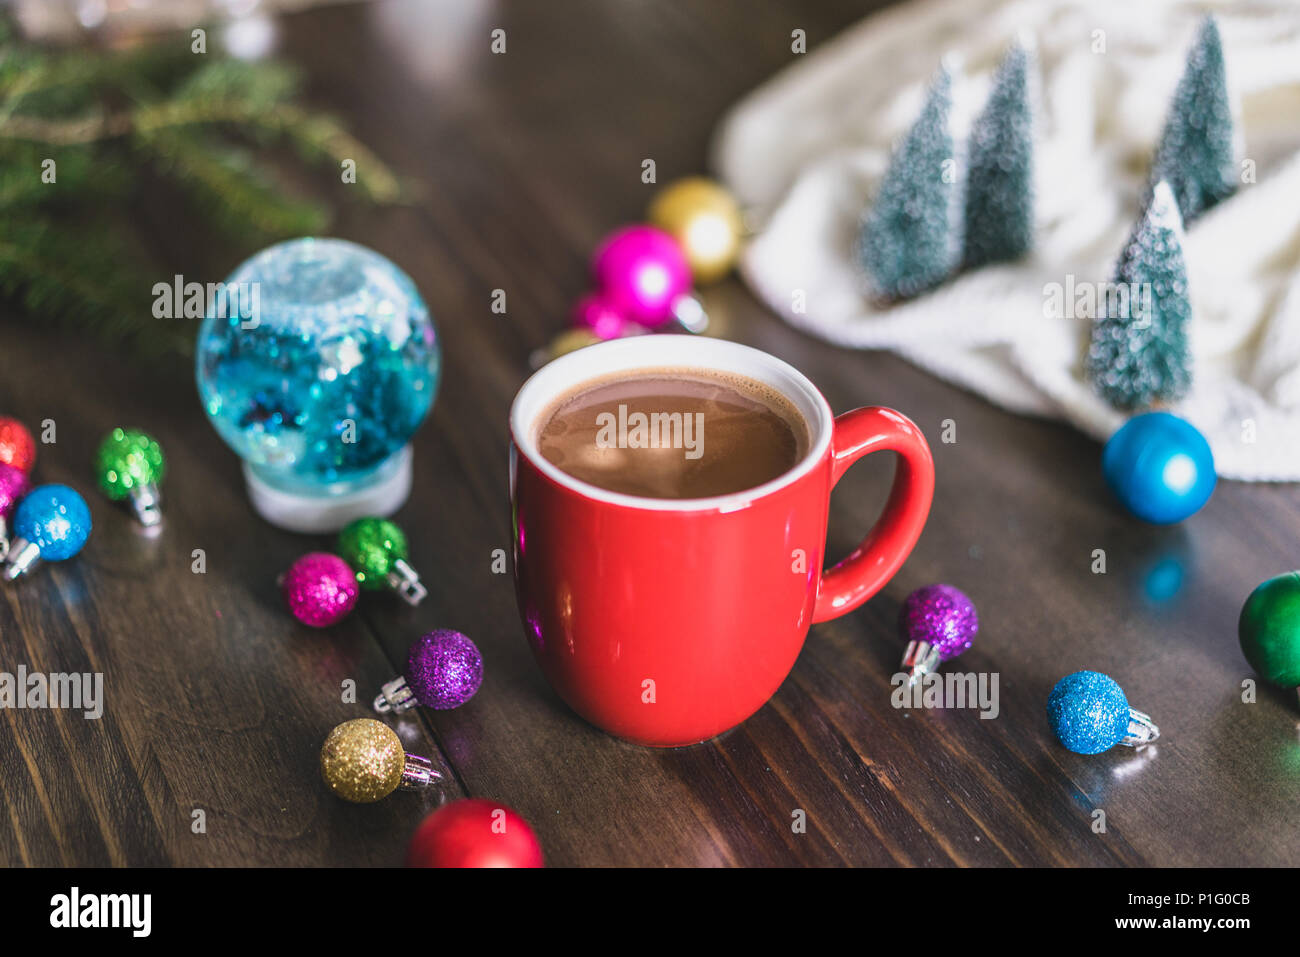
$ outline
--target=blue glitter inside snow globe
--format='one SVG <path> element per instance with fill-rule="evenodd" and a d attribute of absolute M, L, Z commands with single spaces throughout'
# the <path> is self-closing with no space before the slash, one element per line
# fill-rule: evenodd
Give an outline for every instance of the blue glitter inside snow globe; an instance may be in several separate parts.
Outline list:
<path fill-rule="evenodd" d="M 440 349 L 433 321 L 411 278 L 388 259 L 362 246 L 338 239 L 304 238 L 273 245 L 244 262 L 211 294 L 197 344 L 196 375 L 203 408 L 217 431 L 244 461 L 244 472 L 253 506 L 269 522 L 298 532 L 333 532 L 357 517 L 392 514 L 406 499 L 411 485 L 410 439 L 432 407 L 440 377 Z"/>

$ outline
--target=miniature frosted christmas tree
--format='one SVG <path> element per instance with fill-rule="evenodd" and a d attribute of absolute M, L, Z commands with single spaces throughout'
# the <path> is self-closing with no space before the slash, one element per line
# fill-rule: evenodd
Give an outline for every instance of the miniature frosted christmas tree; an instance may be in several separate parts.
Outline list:
<path fill-rule="evenodd" d="M 860 262 L 874 293 L 885 300 L 909 298 L 942 282 L 953 271 L 960 249 L 960 227 L 958 178 L 949 118 L 951 106 L 951 80 L 948 70 L 942 66 L 931 83 L 922 113 L 895 150 L 875 198 L 864 219 L 859 244 Z"/>
<path fill-rule="evenodd" d="M 1223 51 L 1216 20 L 1207 15 L 1188 56 L 1184 72 L 1178 84 L 1153 162 L 1150 184 L 1167 181 L 1176 197 L 1183 221 L 1190 222 L 1203 212 L 1234 192 L 1236 186 L 1233 118 L 1227 88 Z"/>
<path fill-rule="evenodd" d="M 1034 198 L 1033 193 L 1033 125 L 1029 89 L 1030 51 L 1019 41 L 1008 50 L 995 75 L 987 103 L 972 127 L 969 144 L 968 171 L 965 200 L 963 265 L 968 268 L 1019 258 L 1031 248 L 1033 241 Z"/>
<path fill-rule="evenodd" d="M 1191 312 L 1186 271 L 1182 249 L 1182 223 L 1175 197 L 1168 182 L 1158 182 L 1148 205 L 1120 255 L 1111 289 L 1100 298 L 1085 369 L 1096 390 L 1116 408 L 1128 411 L 1175 400 L 1186 392 L 1191 382 L 1191 362 L 1187 332 Z"/>

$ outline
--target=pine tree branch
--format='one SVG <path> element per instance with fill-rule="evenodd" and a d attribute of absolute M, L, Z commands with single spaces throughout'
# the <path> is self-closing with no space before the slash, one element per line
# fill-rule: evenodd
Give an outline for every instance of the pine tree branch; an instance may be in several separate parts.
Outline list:
<path fill-rule="evenodd" d="M 0 121 L 0 137 L 55 146 L 85 145 L 137 133 L 146 138 L 163 130 L 181 127 L 222 124 L 231 124 L 265 130 L 282 135 L 296 142 L 302 152 L 327 157 L 339 163 L 349 159 L 356 163 L 358 183 L 372 200 L 385 203 L 397 201 L 402 191 L 396 178 L 370 150 L 333 120 L 288 105 L 268 112 L 258 104 L 240 100 L 220 100 L 156 104 L 143 107 L 133 112 L 98 113 L 71 119 L 52 119 L 14 114 Z"/>
<path fill-rule="evenodd" d="M 319 232 L 328 221 L 329 205 L 298 198 L 281 189 L 268 165 L 260 163 L 257 149 L 275 140 L 290 146 L 303 159 L 324 165 L 355 161 L 357 187 L 368 201 L 397 202 L 404 191 L 393 173 L 334 118 L 304 109 L 293 101 L 300 87 L 298 71 L 286 65 L 178 55 L 176 45 L 157 44 L 126 53 L 83 50 L 59 55 L 17 40 L 5 15 L 0 14 L 0 292 L 28 318 L 128 346 L 141 357 L 192 352 L 194 326 L 154 319 L 150 306 L 151 275 L 158 268 L 146 248 L 135 245 L 126 204 L 133 190 L 157 188 L 155 170 L 180 200 L 193 199 L 204 221 L 229 233 L 247 253 L 268 241 Z"/>
<path fill-rule="evenodd" d="M 10 115 L 0 122 L 0 138 L 38 143 L 51 146 L 85 145 L 126 135 L 133 129 L 134 123 L 130 114 L 105 115 L 95 110 L 92 114 L 72 119 L 53 119 L 24 115 Z"/>
<path fill-rule="evenodd" d="M 123 343 L 141 355 L 157 356 L 169 353 L 186 354 L 191 347 L 189 332 L 152 318 L 147 293 L 151 287 L 136 270 L 95 243 L 84 245 L 82 236 L 65 237 L 66 230 L 41 220 L 0 237 L 0 289 L 8 296 L 17 298 L 29 313 L 58 325 L 81 329 L 92 327 L 98 339 Z"/>
<path fill-rule="evenodd" d="M 196 130 L 170 129 L 137 138 L 137 145 L 166 173 L 194 189 L 205 213 L 233 234 L 250 231 L 266 239 L 320 232 L 329 218 L 318 204 L 295 201 L 273 186 L 261 175 L 246 153 L 197 134 Z"/>

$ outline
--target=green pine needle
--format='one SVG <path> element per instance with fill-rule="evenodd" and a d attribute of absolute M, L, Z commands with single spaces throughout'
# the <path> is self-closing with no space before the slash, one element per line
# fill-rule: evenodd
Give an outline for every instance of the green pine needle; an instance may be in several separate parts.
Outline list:
<path fill-rule="evenodd" d="M 192 352 L 194 328 L 154 319 L 150 306 L 153 282 L 173 269 L 130 251 L 146 244 L 132 241 L 130 208 L 144 190 L 165 190 L 201 216 L 203 225 L 230 237 L 247 255 L 276 240 L 323 232 L 331 218 L 331 208 L 318 200 L 294 194 L 278 179 L 266 153 L 285 147 L 305 161 L 328 169 L 338 183 L 346 160 L 355 163 L 356 189 L 366 201 L 399 202 L 405 191 L 391 171 L 335 119 L 297 104 L 301 80 L 296 70 L 279 63 L 247 63 L 214 55 L 194 56 L 177 40 L 122 53 L 82 50 L 53 52 L 21 42 L 9 22 L 0 16 L 0 294 L 28 320 L 46 322 L 127 346 L 141 356 Z"/>
<path fill-rule="evenodd" d="M 248 150 L 224 144 L 214 137 L 184 131 L 167 130 L 138 138 L 137 144 L 144 159 L 151 160 L 159 170 L 185 186 L 207 220 L 232 235 L 245 234 L 270 240 L 278 237 L 319 233 L 327 223 L 328 215 L 318 204 L 291 199 L 258 168 Z"/>

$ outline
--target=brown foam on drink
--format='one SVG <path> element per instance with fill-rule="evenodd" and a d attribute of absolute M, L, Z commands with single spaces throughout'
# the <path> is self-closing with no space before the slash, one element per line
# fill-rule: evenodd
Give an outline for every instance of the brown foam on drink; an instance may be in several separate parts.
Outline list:
<path fill-rule="evenodd" d="M 772 386 L 739 373 L 681 367 L 633 369 L 587 380 L 556 399 L 535 419 L 535 441 L 542 457 L 577 479 L 608 490 L 636 496 L 675 499 L 714 497 L 757 487 L 792 469 L 808 452 L 811 431 L 791 400 Z M 682 425 L 643 431 L 640 437 L 665 440 L 660 447 L 636 447 L 635 413 L 646 416 L 679 414 Z M 689 442 L 698 443 L 699 456 L 690 456 Z M 628 427 L 610 430 L 612 421 Z M 617 435 L 620 444 L 611 445 L 608 439 Z"/>

